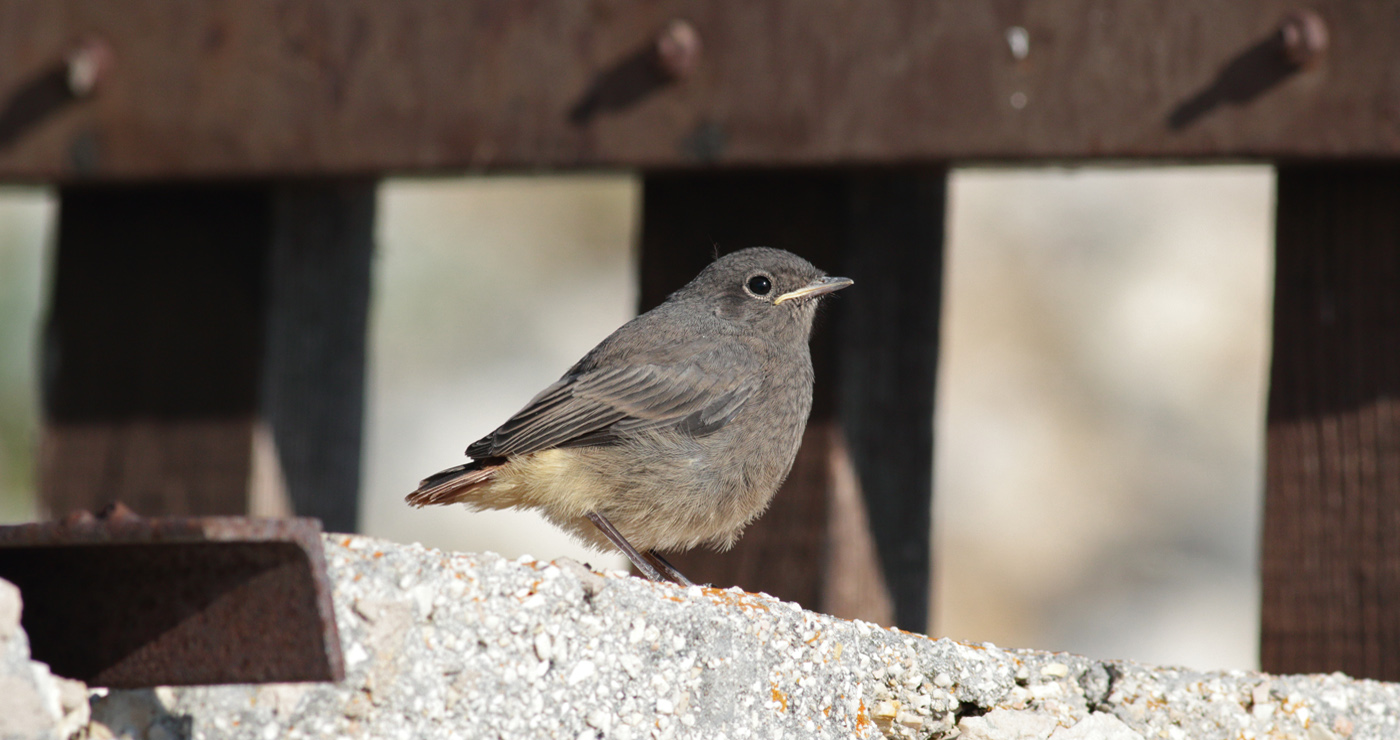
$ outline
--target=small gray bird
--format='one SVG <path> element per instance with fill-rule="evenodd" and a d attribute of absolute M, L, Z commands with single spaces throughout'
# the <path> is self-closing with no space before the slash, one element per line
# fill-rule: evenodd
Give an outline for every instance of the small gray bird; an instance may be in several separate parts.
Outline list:
<path fill-rule="evenodd" d="M 802 258 L 782 250 L 760 247 L 741 250 L 717 260 L 660 305 L 623 325 L 495 431 L 466 448 L 473 461 L 429 476 L 406 500 L 413 506 L 463 503 L 474 509 L 537 508 L 552 522 L 596 548 L 618 547 L 648 579 L 691 583 L 656 552 L 688 549 L 704 544 L 722 550 L 731 547 L 747 524 L 764 511 L 794 462 L 812 403 L 813 372 L 808 343 L 819 297 L 853 284 L 849 278 L 829 277 Z"/>

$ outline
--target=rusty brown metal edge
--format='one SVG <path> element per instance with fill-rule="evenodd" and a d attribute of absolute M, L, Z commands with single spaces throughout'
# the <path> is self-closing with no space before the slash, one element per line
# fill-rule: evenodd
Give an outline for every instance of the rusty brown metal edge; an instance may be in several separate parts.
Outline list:
<path fill-rule="evenodd" d="M 123 513 L 95 516 L 87 512 L 78 512 L 56 522 L 34 522 L 0 527 L 0 546 L 61 546 L 75 544 L 140 544 L 202 542 L 252 542 L 270 540 L 298 542 L 308 551 L 321 549 L 321 526 L 319 520 L 309 518 L 197 517 L 140 517 L 117 505 Z"/>
<path fill-rule="evenodd" d="M 306 556 L 314 589 L 322 646 L 330 680 L 339 681 L 344 679 L 344 662 L 324 552 L 321 522 L 313 518 L 195 517 L 139 517 L 121 504 L 116 504 L 95 516 L 88 512 L 75 512 L 59 522 L 30 523 L 0 527 L 0 548 L 58 548 L 77 545 L 177 545 L 181 544 L 282 542 L 295 544 Z"/>
<path fill-rule="evenodd" d="M 1316 0 L 1305 17 L 1326 27 L 1325 43 L 1300 50 L 1286 43 L 1303 6 L 1282 0 L 1224 4 L 1208 0 L 1155 3 L 1079 0 L 1056 3 L 932 3 L 915 0 L 825 3 L 815 9 L 803 0 L 512 4 L 473 0 L 456 3 L 310 0 L 292 7 L 207 0 L 129 0 L 118 13 L 92 0 L 0 1 L 0 179 L 67 182 L 173 178 L 277 177 L 636 168 L 893 165 L 948 161 L 1325 159 L 1400 158 L 1400 96 L 1389 71 L 1400 66 L 1400 18 L 1379 0 Z M 694 35 L 692 58 L 672 60 L 666 44 L 679 21 Z M 1029 51 L 1019 57 L 1007 34 L 1025 28 Z M 73 65 L 91 72 L 74 87 Z M 6 108 L 24 93 L 34 105 Z"/>

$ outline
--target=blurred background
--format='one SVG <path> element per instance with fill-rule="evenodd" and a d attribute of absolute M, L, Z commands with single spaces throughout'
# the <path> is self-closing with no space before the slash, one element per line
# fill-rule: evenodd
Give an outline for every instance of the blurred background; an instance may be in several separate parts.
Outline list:
<path fill-rule="evenodd" d="M 1272 264 L 1273 169 L 1258 166 L 1131 169 L 962 169 L 950 176 L 949 240 L 936 428 L 934 635 L 1201 668 L 1253 668 L 1257 662 L 1258 599 L 1257 550 Z M 640 180 L 624 175 L 387 180 L 380 188 L 361 531 L 372 535 L 451 549 L 553 558 L 566 554 L 597 566 L 622 567 L 621 559 L 585 551 L 532 514 L 410 510 L 401 500 L 422 476 L 461 461 L 465 446 L 492 429 L 635 311 L 634 255 Z M 33 519 L 33 456 L 37 441 L 37 350 L 49 273 L 56 201 L 45 188 L 0 188 L 0 522 Z"/>

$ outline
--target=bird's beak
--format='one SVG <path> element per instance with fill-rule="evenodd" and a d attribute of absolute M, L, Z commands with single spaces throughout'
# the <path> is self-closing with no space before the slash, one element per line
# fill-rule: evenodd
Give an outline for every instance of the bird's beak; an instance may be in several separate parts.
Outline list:
<path fill-rule="evenodd" d="M 773 304 L 778 305 L 786 301 L 796 299 L 818 296 L 836 291 L 849 286 L 853 284 L 853 280 L 843 277 L 824 277 L 796 290 L 781 295 L 774 299 Z"/>

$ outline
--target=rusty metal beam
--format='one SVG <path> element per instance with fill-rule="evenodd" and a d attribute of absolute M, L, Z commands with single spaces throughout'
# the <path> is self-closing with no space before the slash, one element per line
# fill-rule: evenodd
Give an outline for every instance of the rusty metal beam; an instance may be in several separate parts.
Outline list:
<path fill-rule="evenodd" d="M 142 518 L 119 506 L 97 518 L 82 512 L 61 522 L 0 527 L 0 577 L 17 584 L 24 600 L 23 622 L 34 658 L 49 664 L 53 672 L 94 685 L 121 688 L 200 684 L 341 680 L 344 671 L 317 519 L 253 519 L 240 517 Z"/>
<path fill-rule="evenodd" d="M 1086 158 L 1305 159 L 1398 158 L 1400 142 L 1400 17 L 1388 0 L 1320 0 L 1313 4 L 1317 22 L 1280 33 L 1297 4 L 1290 0 L 1139 2 L 1107 0 L 944 2 L 881 0 L 810 4 L 804 0 L 535 3 L 321 0 L 292 3 L 242 3 L 229 0 L 132 0 L 116 5 L 88 0 L 0 1 L 0 180 L 38 180 L 270 176 L 593 167 L 664 168 Z"/>

